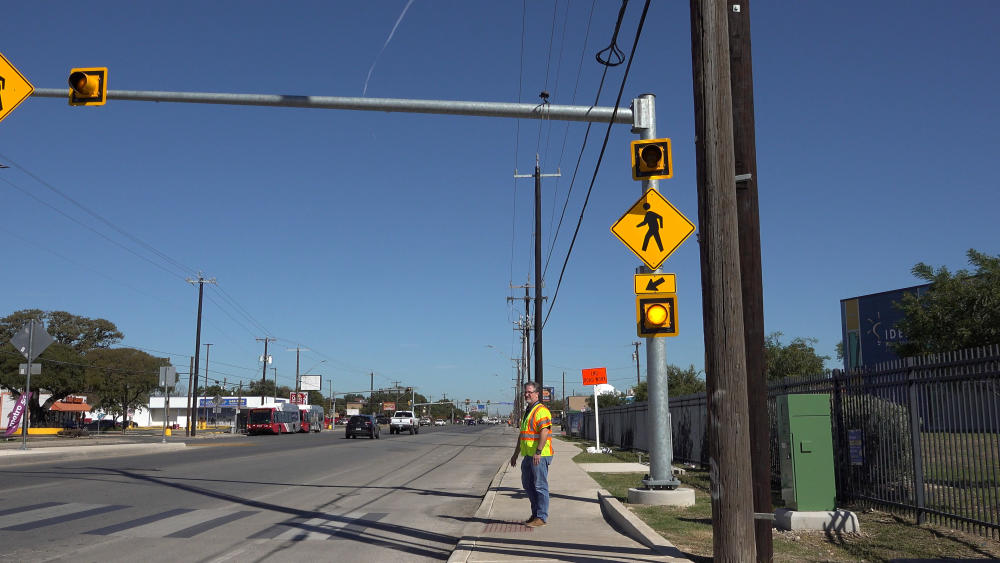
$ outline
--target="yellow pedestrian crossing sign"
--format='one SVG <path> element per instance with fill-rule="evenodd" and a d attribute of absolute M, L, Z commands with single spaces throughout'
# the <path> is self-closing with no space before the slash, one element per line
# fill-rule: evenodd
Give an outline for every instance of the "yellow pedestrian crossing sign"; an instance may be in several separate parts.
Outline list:
<path fill-rule="evenodd" d="M 0 122 L 15 108 L 25 99 L 30 96 L 33 91 L 33 87 L 21 73 L 0 53 Z"/>
<path fill-rule="evenodd" d="M 656 270 L 670 254 L 680 246 L 695 229 L 695 225 L 689 220 L 656 190 L 647 190 L 639 199 L 611 228 L 612 233 L 640 258 L 652 270 Z"/>

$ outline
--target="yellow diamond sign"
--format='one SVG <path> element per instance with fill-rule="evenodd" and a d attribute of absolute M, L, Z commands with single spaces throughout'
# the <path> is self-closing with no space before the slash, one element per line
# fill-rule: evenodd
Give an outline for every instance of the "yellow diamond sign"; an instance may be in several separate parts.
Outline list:
<path fill-rule="evenodd" d="M 652 270 L 656 270 L 670 254 L 674 252 L 696 228 L 689 220 L 657 191 L 648 189 L 631 208 L 611 228 L 612 233 L 640 258 Z"/>
<path fill-rule="evenodd" d="M 0 53 L 0 122 L 16 107 L 33 92 L 33 87 L 19 71 Z"/>

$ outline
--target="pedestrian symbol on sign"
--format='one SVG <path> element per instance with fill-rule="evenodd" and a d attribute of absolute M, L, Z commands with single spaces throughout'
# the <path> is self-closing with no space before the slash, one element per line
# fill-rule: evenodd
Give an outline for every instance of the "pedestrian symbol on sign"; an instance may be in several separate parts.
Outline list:
<path fill-rule="evenodd" d="M 646 212 L 643 221 L 636 226 L 639 227 L 646 225 L 647 231 L 643 240 L 642 250 L 646 252 L 650 237 L 654 238 L 658 248 L 662 253 L 663 247 L 659 234 L 659 229 L 663 227 L 663 221 L 662 216 L 650 210 L 650 203 L 644 203 L 643 208 Z"/>
<path fill-rule="evenodd" d="M 654 190 L 647 190 L 611 228 L 612 233 L 640 258 L 654 272 L 684 241 L 695 230 L 695 226 L 675 207 L 658 192 Z M 651 239 L 655 245 L 650 245 Z"/>

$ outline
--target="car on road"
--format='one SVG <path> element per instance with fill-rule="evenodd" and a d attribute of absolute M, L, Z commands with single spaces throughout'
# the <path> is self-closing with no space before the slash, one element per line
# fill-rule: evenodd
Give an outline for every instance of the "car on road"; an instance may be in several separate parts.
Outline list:
<path fill-rule="evenodd" d="M 379 439 L 380 435 L 380 428 L 374 416 L 365 414 L 367 415 L 355 415 L 351 416 L 347 423 L 345 431 L 345 437 L 349 439 L 355 438 L 359 435 L 367 436 L 371 439 Z"/>
<path fill-rule="evenodd" d="M 376 418 L 377 422 L 381 425 L 386 424 L 390 424 L 390 417 L 386 415 L 377 415 Z"/>
<path fill-rule="evenodd" d="M 444 426 L 446 423 L 446 421 L 442 419 L 435 419 L 434 421 L 434 425 L 437 426 Z"/>
<path fill-rule="evenodd" d="M 475 426 L 476 424 L 476 420 L 472 418 L 470 418 L 465 420 L 465 423 L 470 426 Z"/>
<path fill-rule="evenodd" d="M 428 417 L 421 417 L 419 420 L 419 425 L 422 426 L 430 426 L 431 424 L 431 419 Z"/>

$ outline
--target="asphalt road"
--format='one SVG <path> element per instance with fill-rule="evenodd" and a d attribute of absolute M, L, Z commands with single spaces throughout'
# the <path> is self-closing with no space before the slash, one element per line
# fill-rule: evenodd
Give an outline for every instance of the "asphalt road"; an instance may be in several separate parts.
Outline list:
<path fill-rule="evenodd" d="M 422 427 L 419 435 L 390 435 L 386 429 L 379 440 L 345 439 L 342 428 L 317 434 L 220 438 L 192 442 L 179 453 L 59 462 L 0 468 L 0 561 L 241 561 L 296 560 L 385 561 L 445 561 L 458 541 L 464 524 L 472 518 L 495 472 L 513 450 L 514 430 L 498 426 Z"/>

